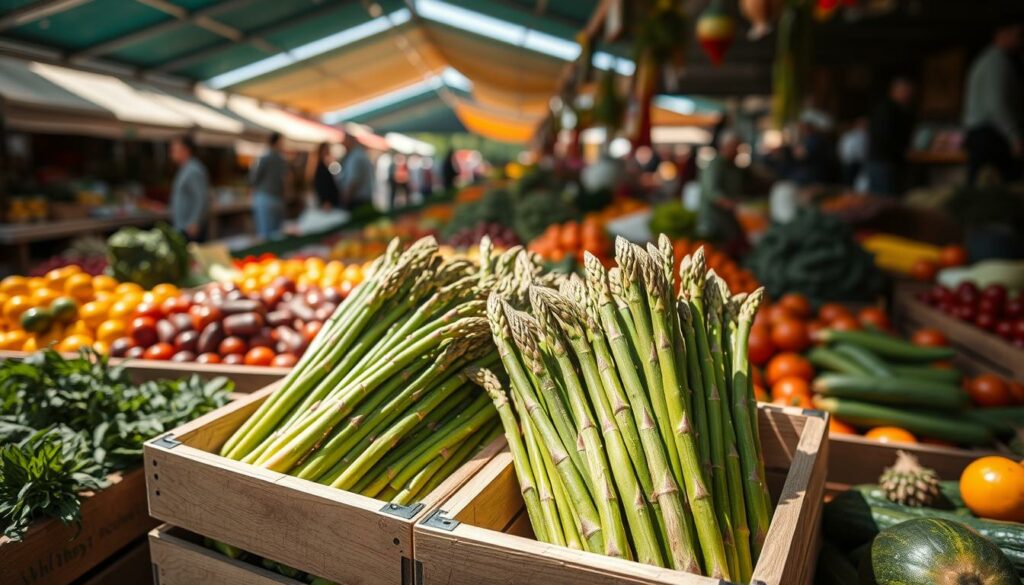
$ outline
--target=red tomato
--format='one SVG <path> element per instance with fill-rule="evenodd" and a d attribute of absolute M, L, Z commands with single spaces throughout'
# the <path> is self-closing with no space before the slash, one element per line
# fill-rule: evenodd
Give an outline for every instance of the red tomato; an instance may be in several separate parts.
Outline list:
<path fill-rule="evenodd" d="M 151 317 L 147 316 L 140 316 L 132 319 L 129 326 L 129 335 L 134 342 L 139 346 L 148 347 L 157 342 L 158 336 L 155 320 Z"/>
<path fill-rule="evenodd" d="M 169 360 L 174 354 L 174 347 L 169 343 L 163 342 L 159 342 L 146 349 L 143 355 L 143 359 L 154 360 Z"/>
<path fill-rule="evenodd" d="M 805 349 L 810 343 L 806 326 L 802 321 L 795 319 L 787 319 L 773 323 L 771 331 L 771 339 L 773 344 L 779 349 L 785 351 L 799 352 Z"/>
<path fill-rule="evenodd" d="M 843 316 L 852 316 L 849 310 L 845 306 L 838 303 L 824 303 L 819 309 L 818 314 L 818 318 L 828 324 L 829 324 L 837 318 Z"/>
<path fill-rule="evenodd" d="M 221 363 L 221 359 L 219 355 L 215 353 L 204 353 L 197 356 L 196 361 L 198 363 L 210 364 L 214 364 Z"/>
<path fill-rule="evenodd" d="M 269 364 L 274 367 L 293 367 L 297 361 L 297 357 L 291 353 L 282 353 L 275 356 Z"/>
<path fill-rule="evenodd" d="M 749 360 L 756 365 L 764 365 L 776 353 L 776 348 L 772 342 L 770 330 L 766 327 L 752 327 L 749 337 L 748 346 Z"/>
<path fill-rule="evenodd" d="M 793 315 L 802 319 L 808 319 L 811 315 L 811 306 L 809 300 L 803 295 L 799 293 L 787 293 L 779 299 L 778 304 L 784 307 Z"/>
<path fill-rule="evenodd" d="M 814 377 L 814 369 L 808 360 L 799 354 L 789 352 L 778 354 L 769 361 L 765 374 L 768 384 L 773 385 L 778 381 L 786 377 L 795 376 L 801 378 L 809 383 Z"/>
<path fill-rule="evenodd" d="M 1024 405 L 1024 384 L 1010 380 L 1007 383 L 1009 392 L 1017 405 Z"/>
<path fill-rule="evenodd" d="M 217 307 L 210 305 L 195 305 L 189 309 L 189 313 L 192 317 L 193 323 L 193 328 L 197 331 L 201 331 L 209 324 L 222 318 L 221 312 Z"/>
<path fill-rule="evenodd" d="M 182 296 L 167 298 L 161 305 L 161 311 L 166 315 L 181 313 L 185 313 L 189 311 L 191 304 L 188 299 Z"/>
<path fill-rule="evenodd" d="M 993 374 L 982 374 L 970 380 L 967 385 L 967 390 L 972 402 L 979 407 L 1000 407 L 1013 405 L 1014 400 L 1009 388 L 1003 379 Z"/>
<path fill-rule="evenodd" d="M 235 336 L 230 336 L 223 339 L 219 345 L 218 349 L 219 355 L 240 354 L 245 354 L 248 349 L 246 342 L 242 338 Z"/>
<path fill-rule="evenodd" d="M 856 431 L 852 426 L 831 416 L 829 424 L 829 435 L 857 435 Z"/>
<path fill-rule="evenodd" d="M 933 282 L 936 276 L 938 268 L 935 263 L 923 259 L 919 259 L 912 264 L 910 274 L 913 279 L 923 282 Z"/>
<path fill-rule="evenodd" d="M 230 354 L 222 357 L 221 363 L 228 365 L 239 365 L 243 364 L 244 360 L 244 356 L 240 354 Z"/>
<path fill-rule="evenodd" d="M 948 341 L 945 335 L 940 331 L 936 329 L 923 328 L 914 332 L 911 340 L 915 345 L 934 347 L 943 347 L 948 345 Z"/>
<path fill-rule="evenodd" d="M 811 401 L 807 396 L 800 395 L 796 395 L 789 398 L 781 398 L 772 400 L 771 404 L 786 407 L 794 407 L 804 409 L 810 409 L 814 407 Z"/>
<path fill-rule="evenodd" d="M 131 348 L 136 346 L 135 341 L 129 337 L 120 337 L 111 342 L 110 347 L 110 355 L 113 357 L 125 357 L 127 353 Z"/>
<path fill-rule="evenodd" d="M 794 376 L 789 376 L 776 381 L 771 388 L 771 395 L 774 400 L 784 399 L 788 400 L 800 396 L 810 398 L 811 393 L 810 386 L 807 381 L 802 378 Z"/>
<path fill-rule="evenodd" d="M 968 257 L 966 250 L 960 246 L 946 246 L 941 249 L 939 262 L 942 267 L 948 267 L 961 266 L 967 263 Z"/>
<path fill-rule="evenodd" d="M 860 323 L 866 327 L 870 326 L 883 331 L 890 329 L 890 322 L 887 314 L 885 310 L 877 307 L 867 307 L 858 312 L 858 319 Z"/>
<path fill-rule="evenodd" d="M 338 291 L 342 298 L 343 299 L 347 297 L 351 292 L 354 287 L 353 283 L 348 280 L 343 280 L 338 288 Z"/>
<path fill-rule="evenodd" d="M 846 331 L 861 330 L 861 323 L 854 317 L 849 315 L 841 315 L 830 322 L 830 328 L 841 331 Z"/>
<path fill-rule="evenodd" d="M 164 317 L 164 311 L 160 306 L 154 303 L 141 303 L 136 308 L 134 314 L 136 316 L 149 317 L 155 320 L 158 320 Z"/>
<path fill-rule="evenodd" d="M 274 352 L 270 348 L 261 346 L 252 348 L 245 354 L 244 361 L 245 365 L 262 366 L 269 366 L 275 356 Z"/>
<path fill-rule="evenodd" d="M 322 328 L 323 324 L 321 321 L 309 321 L 303 325 L 301 332 L 307 341 L 311 341 L 315 338 Z"/>
<path fill-rule="evenodd" d="M 773 325 L 782 321 L 797 319 L 798 315 L 794 314 L 787 306 L 780 304 L 776 304 L 769 307 L 768 312 L 768 322 Z"/>

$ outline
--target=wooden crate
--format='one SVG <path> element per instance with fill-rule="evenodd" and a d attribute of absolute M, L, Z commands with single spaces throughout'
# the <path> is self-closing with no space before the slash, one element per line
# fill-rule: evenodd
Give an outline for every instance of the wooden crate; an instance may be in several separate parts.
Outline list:
<path fill-rule="evenodd" d="M 295 580 L 253 564 L 231 558 L 203 546 L 202 537 L 164 523 L 149 533 L 149 543 L 152 566 L 153 581 L 155 585 L 218 585 L 222 584 L 243 585 L 303 585 L 300 581 Z"/>
<path fill-rule="evenodd" d="M 949 315 L 918 300 L 915 294 L 922 289 L 916 284 L 903 284 L 896 287 L 893 298 L 893 318 L 900 330 L 907 334 L 924 327 L 937 329 L 943 332 L 957 353 L 954 362 L 956 366 L 970 374 L 993 373 L 1019 381 L 1024 381 L 1024 350 L 1016 347 L 994 334 Z"/>
<path fill-rule="evenodd" d="M 506 449 L 494 457 L 482 471 L 443 504 L 442 509 L 418 523 L 414 532 L 417 576 L 422 584 L 481 585 L 509 583 L 513 574 L 515 582 L 563 585 L 586 583 L 593 585 L 651 584 L 724 585 L 723 581 L 534 541 L 510 454 Z M 820 412 L 761 405 L 759 409 L 761 436 L 764 450 L 768 483 L 776 505 L 763 553 L 754 571 L 753 582 L 764 585 L 805 585 L 811 582 L 820 539 L 820 519 L 828 456 L 827 415 Z"/>
<path fill-rule="evenodd" d="M 249 393 L 258 390 L 284 377 L 290 368 L 217 364 L 182 363 L 167 361 L 141 360 L 129 360 L 118 358 L 111 358 L 110 363 L 114 364 L 125 363 L 135 381 L 140 382 L 158 379 L 176 379 L 196 374 L 205 379 L 223 376 L 235 382 L 235 393 Z M 18 351 L 0 350 L 0 360 L 13 359 L 23 359 L 29 353 Z"/>
<path fill-rule="evenodd" d="M 110 487 L 83 498 L 81 509 L 82 524 L 80 533 L 74 524 L 67 526 L 52 518 L 32 525 L 22 541 L 15 543 L 0 536 L 0 583 L 27 585 L 64 585 L 83 575 L 143 535 L 157 524 L 147 514 L 144 471 L 140 467 L 127 472 L 112 475 Z"/>
<path fill-rule="evenodd" d="M 868 483 L 876 483 L 884 468 L 895 463 L 897 450 L 904 450 L 916 456 L 921 464 L 935 470 L 942 479 L 957 480 L 964 469 L 977 458 L 990 455 L 1006 455 L 998 451 L 972 450 L 924 444 L 904 445 L 885 444 L 859 436 L 830 436 L 829 461 L 827 479 L 827 488 L 830 493 L 844 491 L 853 485 Z"/>
<path fill-rule="evenodd" d="M 144 539 L 118 554 L 117 558 L 110 560 L 102 568 L 98 568 L 93 574 L 82 581 L 80 585 L 153 585 L 153 571 L 150 559 L 149 542 Z"/>
<path fill-rule="evenodd" d="M 409 583 L 413 544 L 412 534 L 414 523 L 433 511 L 443 500 L 478 472 L 504 445 L 503 437 L 495 441 L 418 503 L 408 506 L 399 506 L 221 457 L 215 452 L 273 391 L 273 386 L 250 395 L 145 444 L 145 462 L 150 514 L 155 518 L 312 574 L 348 585 Z"/>

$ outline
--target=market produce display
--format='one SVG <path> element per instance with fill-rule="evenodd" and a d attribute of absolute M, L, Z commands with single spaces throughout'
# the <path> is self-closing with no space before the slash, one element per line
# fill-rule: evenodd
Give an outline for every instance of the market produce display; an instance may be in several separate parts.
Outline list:
<path fill-rule="evenodd" d="M 178 288 L 170 284 L 159 284 L 149 291 L 134 283 L 120 283 L 112 277 L 105 275 L 90 276 L 75 264 L 49 271 L 42 277 L 11 276 L 0 281 L 0 302 L 3 308 L 2 321 L 4 331 L 0 333 L 0 348 L 8 350 L 29 351 L 51 347 L 64 352 L 72 352 L 84 347 L 92 347 L 104 354 L 109 352 L 111 342 L 126 331 L 129 319 L 136 306 L 142 303 L 158 305 L 179 294 Z"/>
<path fill-rule="evenodd" d="M 148 289 L 162 283 L 179 284 L 188 276 L 190 268 L 190 258 L 184 236 L 166 224 L 161 223 L 149 231 L 131 227 L 123 228 L 111 236 L 107 241 L 109 263 L 112 275 L 121 282 L 132 282 Z"/>
<path fill-rule="evenodd" d="M 528 302 L 511 294 L 493 293 L 487 302 L 488 321 L 509 381 L 485 370 L 474 370 L 474 377 L 485 386 L 501 417 L 534 533 L 542 541 L 741 582 L 748 582 L 766 536 L 772 506 L 766 489 L 745 342 L 762 293 L 732 295 L 723 280 L 707 269 L 702 249 L 681 261 L 681 294 L 673 295 L 676 261 L 670 240 L 663 235 L 657 246 L 643 248 L 620 239 L 615 243 L 618 266 L 607 271 L 596 256 L 586 255 L 586 279 L 571 275 L 556 288 L 537 283 L 530 287 Z"/>
<path fill-rule="evenodd" d="M 50 350 L 31 354 L 22 361 L 0 361 L 0 525 L 5 536 L 17 542 L 34 520 L 51 516 L 69 524 L 79 520 L 80 493 L 104 488 L 107 484 L 107 475 L 141 463 L 143 443 L 152 437 L 226 403 L 232 384 L 224 378 L 206 382 L 195 377 L 178 380 L 162 380 L 133 384 L 124 368 L 109 366 L 104 357 L 87 350 L 78 357 L 66 358 Z"/>
<path fill-rule="evenodd" d="M 939 270 L 961 266 L 967 262 L 967 253 L 962 246 L 948 246 L 942 247 L 888 234 L 873 234 L 862 239 L 861 243 L 863 247 L 874 255 L 875 263 L 880 269 L 913 277 L 917 280 L 929 282 L 934 279 Z"/>
<path fill-rule="evenodd" d="M 1004 284 L 990 284 L 981 289 L 973 281 L 962 281 L 954 289 L 939 284 L 919 294 L 917 298 L 949 315 L 973 324 L 982 329 L 992 332 L 1018 347 L 1024 347 L 1024 288 L 1012 295 Z"/>
<path fill-rule="evenodd" d="M 884 472 L 879 485 L 870 484 L 855 486 L 826 503 L 823 522 L 826 541 L 819 564 L 819 574 L 842 575 L 854 578 L 820 582 L 857 584 L 857 573 L 872 579 L 867 583 L 978 583 L 1017 584 L 1024 576 L 1024 524 L 1024 464 L 1002 457 L 982 457 L 965 469 L 959 481 L 937 481 L 933 470 L 921 467 L 909 454 L 898 452 L 896 464 Z M 908 485 L 929 486 L 907 502 Z M 895 474 L 904 476 L 903 488 L 892 489 Z"/>
<path fill-rule="evenodd" d="M 787 293 L 798 292 L 808 298 L 814 306 L 831 301 L 872 301 L 881 291 L 883 280 L 870 253 L 864 250 L 854 238 L 850 227 L 842 221 L 813 209 L 802 209 L 790 223 L 772 225 L 748 257 L 747 264 L 772 298 L 778 298 Z"/>
<path fill-rule="evenodd" d="M 233 459 L 388 501 L 406 504 L 428 493 L 499 432 L 498 416 L 486 395 L 467 380 L 466 366 L 487 367 L 499 360 L 488 334 L 483 298 L 492 290 L 515 291 L 541 275 L 537 260 L 518 246 L 496 256 L 488 239 L 482 241 L 479 264 L 463 259 L 443 259 L 433 238 L 423 238 L 401 253 L 396 240 L 367 272 L 365 280 L 341 303 L 281 385 L 225 443 L 220 454 Z"/>
<path fill-rule="evenodd" d="M 703 249 L 707 268 L 715 271 L 719 277 L 723 278 L 731 291 L 751 293 L 760 286 L 756 278 L 751 271 L 743 268 L 727 254 L 706 241 L 683 238 L 673 240 L 672 244 L 677 262 L 677 269 L 683 258 L 694 253 L 699 249 Z M 676 286 L 680 282 L 676 280 Z"/>
<path fill-rule="evenodd" d="M 323 288 L 303 282 L 301 286 L 287 276 L 277 276 L 269 284 L 255 292 L 244 293 L 240 287 L 232 283 L 212 283 L 195 292 L 185 292 L 159 303 L 141 303 L 135 307 L 125 326 L 119 328 L 115 339 L 108 340 L 111 356 L 187 362 L 238 364 L 283 367 L 292 367 L 344 297 L 340 289 L 332 287 Z"/>
<path fill-rule="evenodd" d="M 568 259 L 581 264 L 586 251 L 605 261 L 611 256 L 611 245 L 602 221 L 594 214 L 590 214 L 580 223 L 573 220 L 560 224 L 552 224 L 539 236 L 530 242 L 528 249 L 546 260 L 557 263 Z"/>

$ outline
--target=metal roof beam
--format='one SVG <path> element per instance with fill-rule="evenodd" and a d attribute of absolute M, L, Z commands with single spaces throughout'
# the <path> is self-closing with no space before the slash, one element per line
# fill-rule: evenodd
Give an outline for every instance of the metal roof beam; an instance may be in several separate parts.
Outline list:
<path fill-rule="evenodd" d="M 238 42 L 245 37 L 245 33 L 238 29 L 215 20 L 207 14 L 202 14 L 203 11 L 198 11 L 194 14 L 183 8 L 166 0 L 135 0 L 140 3 L 173 16 L 181 22 L 191 24 L 223 37 L 234 42 Z"/>
<path fill-rule="evenodd" d="M 0 30 L 18 27 L 71 9 L 91 1 L 92 0 L 38 0 L 0 16 Z"/>
<path fill-rule="evenodd" d="M 126 47 L 142 42 L 159 35 L 192 24 L 205 27 L 199 22 L 214 26 L 225 26 L 210 18 L 218 14 L 253 3 L 256 0 L 231 0 L 191 12 L 175 10 L 174 19 L 165 21 L 88 47 L 82 50 L 69 54 L 68 59 L 74 62 L 83 59 L 111 53 Z M 240 32 L 232 30 L 224 33 Z M 164 12 L 161 8 L 155 8 Z"/>
<path fill-rule="evenodd" d="M 239 44 L 249 43 L 269 54 L 277 53 L 282 51 L 266 41 L 265 36 L 273 35 L 305 22 L 321 18 L 325 15 L 337 9 L 341 3 L 335 2 L 326 2 L 321 7 L 308 13 L 243 34 L 242 38 L 236 41 L 224 43 L 199 50 L 156 66 L 151 70 L 166 72 L 178 70 L 206 60 L 225 50 Z"/>

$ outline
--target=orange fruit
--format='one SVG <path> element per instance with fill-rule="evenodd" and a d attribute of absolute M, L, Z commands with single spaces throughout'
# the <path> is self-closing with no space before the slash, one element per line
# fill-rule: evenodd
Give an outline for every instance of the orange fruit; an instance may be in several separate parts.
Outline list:
<path fill-rule="evenodd" d="M 97 328 L 103 321 L 107 320 L 109 305 L 103 301 L 92 301 L 80 306 L 79 313 L 80 320 L 84 321 L 91 329 Z"/>
<path fill-rule="evenodd" d="M 7 332 L 4 337 L 1 347 L 6 350 L 21 350 L 29 336 L 25 331 L 18 329 Z"/>
<path fill-rule="evenodd" d="M 44 275 L 49 287 L 58 290 L 63 290 L 64 284 L 69 277 L 74 274 L 81 273 L 80 267 L 73 265 L 69 265 L 67 266 L 51 270 Z"/>
<path fill-rule="evenodd" d="M 22 295 L 29 293 L 28 279 L 22 276 L 13 275 L 5 278 L 0 282 L 0 292 L 2 292 L 9 296 Z"/>
<path fill-rule="evenodd" d="M 91 327 L 84 321 L 80 319 L 71 324 L 65 331 L 65 335 L 79 334 L 92 337 L 93 331 L 95 328 Z"/>
<path fill-rule="evenodd" d="M 963 499 L 968 508 L 979 517 L 1012 522 L 1024 522 L 1024 466 L 1008 458 L 996 456 L 988 456 L 977 459 L 965 468 L 960 479 L 960 488 Z"/>
<path fill-rule="evenodd" d="M 831 417 L 829 423 L 829 435 L 857 435 L 856 431 L 852 426 L 833 417 Z"/>
<path fill-rule="evenodd" d="M 117 294 L 122 296 L 131 293 L 136 293 L 140 295 L 145 292 L 143 288 L 139 285 L 135 283 L 128 282 L 124 282 L 117 285 L 114 291 Z"/>
<path fill-rule="evenodd" d="M 30 297 L 26 295 L 15 295 L 8 299 L 3 308 L 3 314 L 8 323 L 14 326 L 19 325 L 19 321 L 22 314 L 34 305 Z"/>
<path fill-rule="evenodd" d="M 55 300 L 61 296 L 59 292 L 53 289 L 47 288 L 41 288 L 32 291 L 31 296 L 32 302 L 35 306 L 44 307 L 48 306 Z"/>
<path fill-rule="evenodd" d="M 81 348 L 91 346 L 94 342 L 93 338 L 80 334 L 73 334 L 66 337 L 57 344 L 57 351 L 64 352 L 76 352 Z"/>
<path fill-rule="evenodd" d="M 118 285 L 119 284 L 117 280 L 111 276 L 102 274 L 92 277 L 92 285 L 95 291 L 106 291 L 115 292 Z"/>
<path fill-rule="evenodd" d="M 153 295 L 161 300 L 165 300 L 169 298 L 178 296 L 180 293 L 179 289 L 175 285 L 167 283 L 162 283 L 153 287 L 151 291 Z"/>
<path fill-rule="evenodd" d="M 93 285 L 93 279 L 88 274 L 82 273 L 78 273 L 68 276 L 64 283 L 63 291 L 65 295 L 83 303 L 87 302 L 93 299 L 95 292 Z"/>
<path fill-rule="evenodd" d="M 128 319 L 135 310 L 138 305 L 138 303 L 131 299 L 123 299 L 114 302 L 110 307 L 107 315 L 109 319 Z"/>
<path fill-rule="evenodd" d="M 40 277 L 30 277 L 27 282 L 29 292 L 42 288 L 49 288 L 50 284 L 46 278 Z"/>
<path fill-rule="evenodd" d="M 110 343 L 119 338 L 127 335 L 127 327 L 124 320 L 109 319 L 101 323 L 96 330 L 96 340 L 101 342 Z"/>
<path fill-rule="evenodd" d="M 35 340 L 38 348 L 40 349 L 58 345 L 64 337 L 64 330 L 60 325 L 54 324 L 50 329 L 43 334 L 36 336 Z"/>
<path fill-rule="evenodd" d="M 35 337 L 27 337 L 19 350 L 26 352 L 33 352 L 37 351 L 38 347 Z"/>
<path fill-rule="evenodd" d="M 906 430 L 898 427 L 885 426 L 876 427 L 868 431 L 864 436 L 869 439 L 875 440 L 882 443 L 918 443 L 917 439 L 913 434 Z"/>
<path fill-rule="evenodd" d="M 103 355 L 108 355 L 110 352 L 110 344 L 102 341 L 95 341 L 92 346 L 95 351 Z"/>

